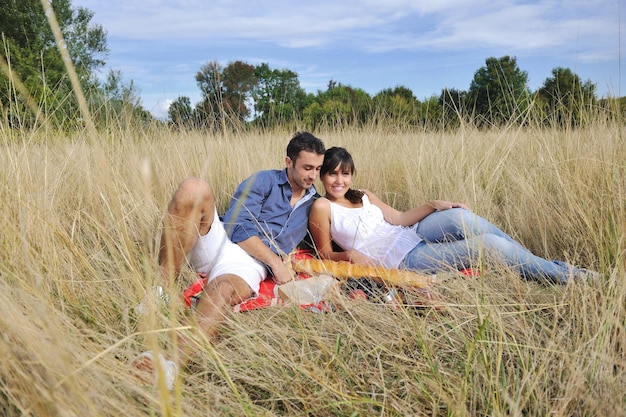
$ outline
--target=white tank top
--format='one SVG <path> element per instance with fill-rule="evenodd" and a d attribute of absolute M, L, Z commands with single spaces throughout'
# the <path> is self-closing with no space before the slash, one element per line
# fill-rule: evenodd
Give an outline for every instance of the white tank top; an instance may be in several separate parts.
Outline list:
<path fill-rule="evenodd" d="M 362 253 L 387 268 L 397 268 L 406 255 L 422 241 L 416 231 L 417 224 L 408 227 L 393 225 L 384 220 L 384 216 L 381 209 L 370 202 L 368 196 L 363 194 L 363 207 L 357 208 L 348 208 L 335 203 L 331 202 L 331 237 L 343 250 L 355 250 Z"/>

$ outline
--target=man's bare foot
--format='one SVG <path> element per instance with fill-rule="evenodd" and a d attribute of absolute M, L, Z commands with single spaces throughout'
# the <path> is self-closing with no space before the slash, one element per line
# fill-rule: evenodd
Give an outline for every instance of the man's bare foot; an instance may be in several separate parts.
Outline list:
<path fill-rule="evenodd" d="M 443 296 L 431 288 L 412 288 L 409 290 L 405 289 L 405 293 L 409 295 L 410 301 L 409 305 L 417 307 L 432 308 L 439 310 L 443 306 L 444 300 Z"/>
<path fill-rule="evenodd" d="M 155 363 L 155 357 L 152 351 L 145 351 L 136 357 L 131 364 L 133 375 L 141 382 L 147 385 L 152 383 L 158 385 L 161 374 L 168 390 L 172 391 L 178 374 L 178 366 L 172 360 L 166 360 L 162 354 L 158 354 L 159 365 Z"/>

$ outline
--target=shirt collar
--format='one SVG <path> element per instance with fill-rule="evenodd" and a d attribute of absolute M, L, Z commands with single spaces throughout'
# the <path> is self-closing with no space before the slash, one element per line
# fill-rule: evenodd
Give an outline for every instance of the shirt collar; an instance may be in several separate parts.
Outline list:
<path fill-rule="evenodd" d="M 288 184 L 287 168 L 285 168 L 279 172 L 278 179 L 278 184 L 282 186 L 283 185 Z"/>
<path fill-rule="evenodd" d="M 291 185 L 288 180 L 287 172 L 287 168 L 285 168 L 279 172 L 278 179 L 278 184 L 281 186 L 288 185 L 292 189 Z M 314 185 L 313 185 L 306 191 L 305 195 L 313 195 L 317 194 L 317 191 Z"/>

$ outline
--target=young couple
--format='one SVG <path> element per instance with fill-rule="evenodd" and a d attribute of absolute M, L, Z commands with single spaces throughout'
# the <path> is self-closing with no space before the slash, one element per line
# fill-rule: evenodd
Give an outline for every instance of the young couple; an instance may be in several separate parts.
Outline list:
<path fill-rule="evenodd" d="M 583 278 L 592 272 L 573 267 L 563 262 L 548 261 L 534 255 L 492 224 L 469 211 L 464 204 L 435 200 L 411 210 L 401 212 L 384 203 L 371 192 L 350 189 L 352 178 L 356 171 L 352 157 L 346 149 L 335 147 L 325 150 L 323 142 L 308 132 L 295 134 L 287 145 L 286 169 L 261 171 L 251 176 L 238 186 L 222 221 L 218 216 L 211 186 L 203 180 L 190 178 L 183 181 L 172 197 L 162 235 L 159 261 L 164 281 L 168 286 L 187 260 L 197 272 L 207 273 L 209 281 L 194 311 L 197 330 L 211 339 L 231 307 L 257 294 L 260 282 L 271 273 L 278 286 L 293 279 L 295 273 L 285 262 L 286 255 L 292 252 L 310 229 L 319 258 L 433 273 L 450 268 L 463 269 L 475 264 L 480 260 L 503 263 L 525 278 L 565 283 L 571 279 Z M 159 355 L 160 366 L 165 370 L 167 388 L 172 388 L 179 365 Z M 137 368 L 153 372 L 153 352 L 143 352 L 132 364 Z M 325 190 L 325 197 L 320 199 L 313 185 L 319 174 Z M 179 360 L 183 361 L 190 355 L 185 340 L 181 338 Z M 343 250 L 333 251 L 333 241 Z"/>

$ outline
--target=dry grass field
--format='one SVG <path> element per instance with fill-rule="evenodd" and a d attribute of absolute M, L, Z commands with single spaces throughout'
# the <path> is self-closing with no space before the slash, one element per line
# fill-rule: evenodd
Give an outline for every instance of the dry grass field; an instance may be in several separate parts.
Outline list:
<path fill-rule="evenodd" d="M 119 127 L 106 132 L 65 135 L 44 131 L 0 130 L 0 414 L 4 416 L 396 416 L 626 416 L 626 144 L 624 126 L 598 121 L 584 129 L 558 130 L 513 127 L 483 131 L 469 126 L 448 132 L 397 132 L 381 129 L 316 131 L 328 146 L 345 146 L 353 153 L 358 170 L 354 186 L 370 189 L 401 210 L 434 198 L 465 202 L 478 214 L 494 222 L 538 255 L 598 270 L 604 276 L 599 283 L 558 286 L 524 281 L 505 269 L 487 269 L 478 277 L 451 276 L 437 285 L 447 304 L 442 310 L 391 309 L 387 305 L 335 297 L 337 312 L 320 314 L 294 307 L 276 307 L 230 315 L 213 344 L 196 338 L 196 355 L 171 392 L 140 384 L 131 375 L 128 362 L 144 349 L 174 349 L 177 332 L 188 332 L 180 320 L 184 310 L 178 294 L 195 276 L 185 269 L 167 307 L 153 308 L 147 316 L 138 316 L 133 309 L 158 280 L 156 248 L 167 203 L 177 184 L 186 176 L 198 176 L 215 184 L 220 212 L 224 210 L 237 183 L 258 169 L 284 167 L 285 146 L 293 131 L 243 132 L 224 136 L 153 128 L 141 132 Z"/>

